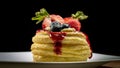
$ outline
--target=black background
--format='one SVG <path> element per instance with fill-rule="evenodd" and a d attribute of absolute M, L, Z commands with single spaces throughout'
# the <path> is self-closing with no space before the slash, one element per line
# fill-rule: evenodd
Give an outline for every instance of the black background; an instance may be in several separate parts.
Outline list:
<path fill-rule="evenodd" d="M 33 37 L 37 29 L 41 28 L 41 24 L 37 25 L 36 26 L 35 21 L 31 21 L 31 17 L 33 17 L 35 12 L 42 8 L 46 8 L 47 11 L 51 14 L 58 14 L 62 16 L 63 17 L 67 17 L 76 12 L 77 11 L 82 10 L 85 14 L 89 16 L 90 17 L 86 20 L 81 21 L 82 27 L 81 31 L 85 32 L 89 37 L 91 44 L 91 45 L 93 52 L 108 54 L 115 55 L 120 55 L 119 40 L 119 15 L 118 6 L 117 2 L 113 1 L 109 2 L 89 0 L 67 0 L 34 0 L 22 1 L 19 0 L 11 2 L 11 1 L 2 2 L 0 13 L 1 19 L 0 25 L 1 35 L 0 41 L 1 41 L 0 47 L 0 51 L 3 52 L 22 51 L 30 51 L 30 47 L 32 43 L 32 35 Z"/>

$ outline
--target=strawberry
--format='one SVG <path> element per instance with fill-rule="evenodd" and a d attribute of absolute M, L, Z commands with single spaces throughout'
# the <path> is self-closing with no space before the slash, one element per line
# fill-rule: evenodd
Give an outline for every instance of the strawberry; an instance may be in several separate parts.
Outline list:
<path fill-rule="evenodd" d="M 75 31 L 80 31 L 81 25 L 81 24 L 78 19 L 74 19 L 71 17 L 67 17 L 65 18 L 64 19 L 65 23 L 70 24 L 68 25 L 72 28 L 75 28 L 77 30 Z"/>
<path fill-rule="evenodd" d="M 42 28 L 44 29 L 49 26 L 50 26 L 51 20 L 51 18 L 47 17 L 45 17 L 44 21 L 43 19 Z"/>
<path fill-rule="evenodd" d="M 64 18 L 65 23 L 69 24 L 71 28 L 75 28 L 77 30 L 75 31 L 80 31 L 81 27 L 81 24 L 79 20 L 82 20 L 87 19 L 88 16 L 84 15 L 85 14 L 81 11 L 77 11 L 74 15 L 73 13 L 71 17 Z"/>
<path fill-rule="evenodd" d="M 50 17 L 45 17 L 45 18 L 42 24 L 42 28 L 45 29 L 43 28 L 49 27 L 51 22 L 56 21 L 62 23 L 64 23 L 64 19 L 59 15 L 51 14 L 53 15 L 48 16 Z"/>
<path fill-rule="evenodd" d="M 64 23 L 64 19 L 59 15 L 52 14 L 50 15 L 45 8 L 41 8 L 43 9 L 39 9 L 41 10 L 35 13 L 35 17 L 32 17 L 32 20 L 37 20 L 36 24 L 38 24 L 42 21 L 43 21 L 42 26 L 43 30 L 44 29 L 47 27 L 49 27 L 51 22 L 56 21 L 60 23 Z"/>
<path fill-rule="evenodd" d="M 64 19 L 59 15 L 52 14 L 51 16 L 50 14 L 50 17 L 52 21 L 56 21 L 62 23 L 64 23 Z"/>

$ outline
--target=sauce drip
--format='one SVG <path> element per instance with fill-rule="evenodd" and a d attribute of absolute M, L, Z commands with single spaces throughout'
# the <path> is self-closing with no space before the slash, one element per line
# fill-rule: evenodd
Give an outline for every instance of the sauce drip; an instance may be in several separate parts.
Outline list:
<path fill-rule="evenodd" d="M 36 34 L 40 32 L 41 30 L 39 28 L 37 31 L 36 29 Z"/>
<path fill-rule="evenodd" d="M 89 59 L 92 58 L 92 50 L 90 44 L 90 42 L 88 36 L 84 33 L 86 37 L 86 39 L 89 45 L 91 52 L 91 57 L 90 55 Z"/>
<path fill-rule="evenodd" d="M 61 51 L 62 45 L 62 41 L 66 35 L 66 33 L 62 32 L 49 32 L 50 39 L 51 38 L 54 42 L 54 50 L 53 51 L 58 55 L 59 55 L 63 52 Z"/>
<path fill-rule="evenodd" d="M 92 50 L 90 44 L 90 40 L 89 42 L 88 36 L 86 39 L 89 45 L 91 52 L 91 57 L 90 55 L 89 59 L 92 58 Z"/>

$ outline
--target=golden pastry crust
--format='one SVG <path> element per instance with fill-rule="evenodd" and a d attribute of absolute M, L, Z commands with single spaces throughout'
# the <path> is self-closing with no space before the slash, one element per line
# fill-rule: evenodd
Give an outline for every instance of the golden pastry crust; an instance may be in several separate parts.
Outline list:
<path fill-rule="evenodd" d="M 76 61 L 86 61 L 88 58 L 89 57 L 91 56 L 91 51 L 88 43 L 86 39 L 86 36 L 81 32 L 77 32 L 73 30 L 75 29 L 68 28 L 70 29 L 65 29 L 60 32 L 65 32 L 66 34 L 66 35 L 62 41 L 61 40 L 62 46 L 61 48 L 62 54 L 58 55 L 53 51 L 54 49 L 54 45 L 55 45 L 53 40 L 50 38 L 49 33 L 50 32 L 45 31 L 41 31 L 36 34 L 32 39 L 33 43 L 31 47 L 31 51 L 33 55 L 33 60 L 36 62 L 44 61 L 45 62 L 61 62 Z"/>
<path fill-rule="evenodd" d="M 33 55 L 33 59 L 35 59 L 32 61 L 37 62 L 68 62 L 81 61 L 87 61 L 87 57 L 83 56 L 79 57 L 49 57 L 45 56 Z"/>
<path fill-rule="evenodd" d="M 90 51 L 91 53 L 89 46 L 85 45 L 74 45 L 76 46 L 72 45 L 62 45 L 61 52 L 62 50 L 62 55 L 56 55 L 53 50 L 54 48 L 54 44 L 32 44 L 31 49 L 33 54 L 36 55 L 44 56 L 48 56 L 59 57 L 57 56 L 62 57 L 76 57 L 85 56 L 89 57 L 90 55 Z"/>
<path fill-rule="evenodd" d="M 66 36 L 65 37 L 62 41 L 62 44 L 85 44 L 85 45 L 88 44 L 85 38 L 86 38 L 84 34 L 81 32 L 66 32 Z M 54 42 L 50 37 L 48 32 L 46 31 L 42 31 L 38 33 L 32 38 L 32 41 L 35 43 L 47 44 L 50 43 L 54 43 Z M 72 42 L 73 43 L 71 43 L 71 42 Z"/>
<path fill-rule="evenodd" d="M 69 49 L 70 51 L 70 49 L 75 50 L 80 50 L 89 49 L 89 46 L 88 45 L 78 44 L 74 45 L 68 44 L 63 44 L 62 47 L 62 49 L 67 50 L 65 49 Z M 51 50 L 54 48 L 54 44 L 43 44 L 33 43 L 31 47 L 31 50 L 36 49 Z"/>

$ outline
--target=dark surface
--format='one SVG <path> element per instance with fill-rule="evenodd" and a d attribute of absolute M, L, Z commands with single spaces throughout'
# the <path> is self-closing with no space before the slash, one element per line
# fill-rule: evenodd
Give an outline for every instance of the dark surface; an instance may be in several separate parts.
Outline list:
<path fill-rule="evenodd" d="M 32 41 L 31 40 L 33 35 L 35 34 L 36 30 L 40 28 L 41 24 L 37 25 L 36 26 L 35 21 L 31 21 L 31 17 L 33 17 L 35 12 L 38 11 L 39 11 L 40 8 L 46 8 L 49 13 L 52 14 L 58 14 L 62 16 L 62 17 L 66 17 L 71 15 L 71 13 L 75 13 L 76 11 L 81 10 L 87 15 L 90 17 L 87 20 L 81 21 L 82 27 L 81 31 L 85 32 L 89 37 L 93 51 L 94 52 L 109 54 L 116 55 L 120 55 L 119 42 L 119 20 L 117 16 L 118 16 L 118 4 L 115 4 L 117 3 L 112 1 L 110 2 L 98 1 L 84 0 L 80 0 L 80 2 L 79 2 L 76 0 L 69 0 L 71 1 L 65 0 L 43 0 L 39 0 L 23 1 L 18 0 L 18 1 L 11 2 L 7 1 L 8 4 L 6 6 L 6 2 L 3 2 L 3 4 L 1 7 L 1 21 L 0 25 L 1 35 L 1 44 L 0 51 L 30 51 L 30 47 L 32 43 Z M 113 4 L 115 5 L 110 5 Z"/>

